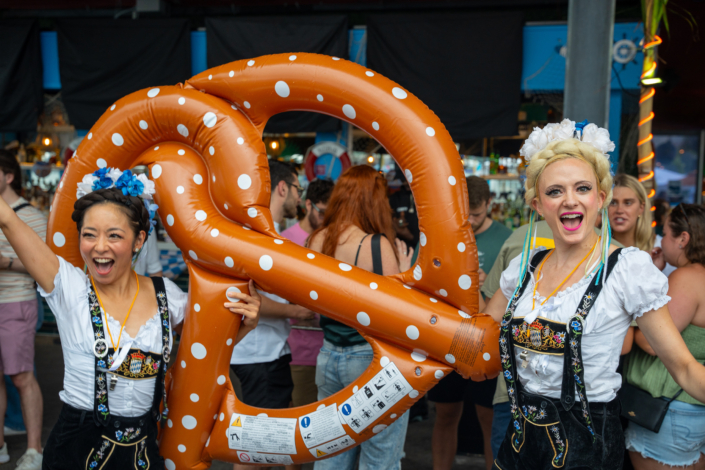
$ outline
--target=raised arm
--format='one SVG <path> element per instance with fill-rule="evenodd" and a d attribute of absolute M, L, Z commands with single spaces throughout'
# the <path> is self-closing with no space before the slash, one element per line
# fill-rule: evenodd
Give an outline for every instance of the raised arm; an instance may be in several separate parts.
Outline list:
<path fill-rule="evenodd" d="M 648 312 L 636 320 L 640 330 L 674 379 L 686 392 L 697 400 L 703 402 L 705 401 L 705 366 L 697 362 L 686 346 L 678 329 L 674 323 L 667 306 Z"/>
<path fill-rule="evenodd" d="M 33 229 L 23 222 L 6 202 L 0 197 L 0 228 L 20 260 L 24 268 L 41 287 L 47 292 L 52 292 L 54 288 L 54 279 L 59 269 L 59 260 L 53 252 L 36 233 Z"/>

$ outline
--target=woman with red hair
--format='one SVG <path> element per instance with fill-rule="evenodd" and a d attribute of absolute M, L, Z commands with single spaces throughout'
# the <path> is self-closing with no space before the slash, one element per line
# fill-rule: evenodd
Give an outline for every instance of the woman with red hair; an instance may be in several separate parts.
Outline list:
<path fill-rule="evenodd" d="M 385 178 L 370 166 L 355 166 L 343 173 L 337 183 L 326 208 L 323 224 L 309 238 L 309 248 L 346 263 L 382 275 L 392 275 L 400 272 L 400 266 L 408 268 L 413 250 L 407 248 L 403 242 L 396 240 L 396 251 L 391 241 L 395 237 Z M 362 374 L 372 361 L 373 351 L 368 342 L 353 328 L 331 319 L 321 316 L 320 324 L 324 332 L 324 343 L 317 359 L 316 378 L 319 400 L 332 395 L 350 384 Z M 359 455 L 361 468 L 400 469 L 408 420 L 408 411 L 387 428 L 359 446 L 332 458 L 316 462 L 314 468 L 318 470 L 352 470 Z"/>

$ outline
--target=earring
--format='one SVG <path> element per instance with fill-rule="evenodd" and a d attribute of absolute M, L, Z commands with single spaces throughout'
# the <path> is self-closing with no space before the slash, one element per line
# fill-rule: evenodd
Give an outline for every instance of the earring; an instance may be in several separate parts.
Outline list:
<path fill-rule="evenodd" d="M 684 247 L 681 245 L 679 245 L 679 249 L 682 249 Z"/>

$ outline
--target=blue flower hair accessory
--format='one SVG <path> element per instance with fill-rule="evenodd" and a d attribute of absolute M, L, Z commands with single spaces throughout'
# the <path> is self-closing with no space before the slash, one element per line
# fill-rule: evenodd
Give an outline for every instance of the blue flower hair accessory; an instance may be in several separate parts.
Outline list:
<path fill-rule="evenodd" d="M 151 234 L 153 229 L 156 224 L 155 217 L 158 206 L 152 202 L 155 191 L 155 185 L 153 181 L 149 180 L 145 174 L 134 175 L 130 169 L 124 171 L 114 168 L 101 168 L 92 173 L 85 175 L 83 179 L 77 186 L 77 198 L 80 198 L 94 191 L 101 189 L 108 189 L 114 187 L 120 189 L 124 195 L 136 197 L 141 198 L 149 214 L 151 228 L 148 233 Z"/>

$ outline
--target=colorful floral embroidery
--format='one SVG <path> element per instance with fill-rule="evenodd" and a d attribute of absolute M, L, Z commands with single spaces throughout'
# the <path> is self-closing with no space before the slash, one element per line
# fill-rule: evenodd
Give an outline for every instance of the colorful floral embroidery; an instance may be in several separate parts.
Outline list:
<path fill-rule="evenodd" d="M 163 346 L 162 363 L 163 372 L 161 380 L 163 404 L 163 409 L 161 415 L 161 420 L 166 421 L 168 413 L 167 402 L 167 393 L 165 385 L 165 378 L 170 357 L 170 344 L 171 334 L 167 299 L 165 292 L 159 292 L 157 295 L 159 306 L 159 312 L 162 318 L 162 334 L 163 332 L 162 342 Z M 158 371 L 159 364 L 155 365 Z"/>
<path fill-rule="evenodd" d="M 551 437 L 553 441 L 554 446 L 555 454 L 553 461 L 553 465 L 556 467 L 560 467 L 563 465 L 562 460 L 565 453 L 565 446 L 564 442 L 561 438 L 561 434 L 559 428 L 554 425 L 549 428 Z"/>
<path fill-rule="evenodd" d="M 128 443 L 141 435 L 141 428 L 136 428 L 129 427 L 131 428 L 127 428 L 123 431 L 118 430 L 114 433 L 117 441 L 123 443 Z"/>
<path fill-rule="evenodd" d="M 142 440 L 138 445 L 138 450 L 136 456 L 136 461 L 137 467 L 141 470 L 147 470 L 149 467 L 146 448 L 146 440 Z"/>
<path fill-rule="evenodd" d="M 88 468 L 92 469 L 97 467 L 104 458 L 108 447 L 111 445 L 110 440 L 104 439 L 101 444 L 98 450 L 94 452 L 92 456 L 89 456 L 88 460 L 90 461 Z"/>
<path fill-rule="evenodd" d="M 101 415 L 104 421 L 108 421 L 109 413 L 107 391 L 107 383 L 105 369 L 106 365 L 106 361 L 96 356 L 95 391 L 95 408 L 97 413 Z M 92 286 L 88 293 L 90 309 L 94 331 L 94 335 L 97 341 L 105 338 L 102 329 L 103 324 L 101 319 L 102 315 L 99 304 Z"/>
<path fill-rule="evenodd" d="M 596 296 L 586 294 L 583 298 L 577 314 L 570 320 L 570 335 L 572 338 L 570 341 L 570 350 L 572 370 L 581 405 L 586 426 L 590 433 L 594 443 L 596 436 L 592 424 L 588 401 L 586 397 L 584 379 L 584 369 L 582 368 L 581 353 L 581 339 L 583 328 L 584 319 L 591 308 Z"/>

